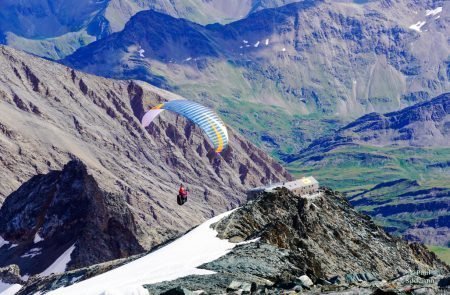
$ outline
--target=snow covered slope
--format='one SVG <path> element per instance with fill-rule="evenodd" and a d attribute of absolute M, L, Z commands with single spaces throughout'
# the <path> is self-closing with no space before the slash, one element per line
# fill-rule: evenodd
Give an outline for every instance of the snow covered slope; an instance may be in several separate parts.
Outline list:
<path fill-rule="evenodd" d="M 225 255 L 238 244 L 223 240 L 217 237 L 217 231 L 210 226 L 219 221 L 230 214 L 236 209 L 217 216 L 209 220 L 175 241 L 160 249 L 130 263 L 100 275 L 65 288 L 61 288 L 49 293 L 53 295 L 60 294 L 68 295 L 72 294 L 76 295 L 81 294 L 89 295 L 104 294 L 130 294 L 137 295 L 143 294 L 148 295 L 148 291 L 142 287 L 142 285 L 172 280 L 190 275 L 202 275 L 213 274 L 214 272 L 197 268 L 202 264 L 213 261 Z"/>
<path fill-rule="evenodd" d="M 0 280 L 0 295 L 13 295 L 17 293 L 21 288 L 22 286 L 19 284 L 11 284 L 5 283 Z"/>

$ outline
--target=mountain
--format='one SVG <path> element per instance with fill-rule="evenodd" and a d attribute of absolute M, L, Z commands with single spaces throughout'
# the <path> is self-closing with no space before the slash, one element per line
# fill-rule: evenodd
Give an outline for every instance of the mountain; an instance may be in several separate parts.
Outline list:
<path fill-rule="evenodd" d="M 450 146 L 450 93 L 445 93 L 429 101 L 406 108 L 399 111 L 385 114 L 372 113 L 358 119 L 345 127 L 339 132 L 339 136 L 352 138 L 353 143 L 366 144 L 378 146 L 394 145 L 399 146 L 410 146 L 429 147 Z"/>
<path fill-rule="evenodd" d="M 138 233 L 133 214 L 122 196 L 106 193 L 100 189 L 95 179 L 87 173 L 86 167 L 82 162 L 74 160 L 67 164 L 62 171 L 52 171 L 45 175 L 38 175 L 33 177 L 7 198 L 0 210 L 0 235 L 4 240 L 14 241 L 14 246 L 7 242 L 0 250 L 0 266 L 18 265 L 23 277 L 38 274 L 43 276 L 89 265 L 142 253 L 144 250 L 137 240 Z"/>
<path fill-rule="evenodd" d="M 132 17 L 123 30 L 82 48 L 62 61 L 66 65 L 91 73 L 108 77 L 137 79 L 147 81 L 199 101 L 212 101 L 234 127 L 240 130 L 255 142 L 278 155 L 290 153 L 305 147 L 319 136 L 332 134 L 334 130 L 364 114 L 372 112 L 390 112 L 424 101 L 450 90 L 450 75 L 448 57 L 450 53 L 447 37 L 450 33 L 448 23 L 450 9 L 447 1 L 357 1 L 314 1 L 310 0 L 256 12 L 241 20 L 225 25 L 216 24 L 204 26 L 153 11 L 143 11 Z"/>
<path fill-rule="evenodd" d="M 237 206 L 245 199 L 245 191 L 250 187 L 291 178 L 284 168 L 231 129 L 229 129 L 230 146 L 220 154 L 216 154 L 203 133 L 196 125 L 170 113 L 164 114 L 147 129 L 141 128 L 140 119 L 148 107 L 178 96 L 142 82 L 110 80 L 81 73 L 61 65 L 28 55 L 10 48 L 0 46 L 0 156 L 0 200 L 4 202 L 1 211 L 0 234 L 7 244 L 18 246 L 1 255 L 0 264 L 25 263 L 22 256 L 28 253 L 33 263 L 27 269 L 31 274 L 38 273 L 56 257 L 75 244 L 74 253 L 81 255 L 68 266 L 78 267 L 114 258 L 119 258 L 151 248 L 175 237 L 208 218 Z M 184 183 L 190 190 L 189 202 L 181 208 L 176 204 L 176 197 L 180 183 Z M 109 250 L 99 256 L 88 240 L 93 236 Z M 112 242 L 113 237 L 120 236 L 117 231 L 124 235 L 124 241 Z M 51 253 L 43 263 L 37 255 L 44 253 Z M 34 248 L 43 248 L 43 251 L 27 252 Z M 79 254 L 82 248 L 89 252 Z M 39 260 L 43 265 L 36 265 Z"/>
<path fill-rule="evenodd" d="M 337 294 L 379 294 L 401 294 L 408 285 L 408 281 L 416 280 L 414 290 L 437 291 L 440 286 L 445 287 L 448 282 L 449 267 L 440 261 L 423 246 L 392 237 L 371 221 L 370 217 L 356 212 L 341 194 L 325 189 L 320 196 L 306 198 L 297 196 L 284 189 L 274 193 L 264 195 L 239 208 L 211 219 L 178 239 L 148 254 L 109 271 L 94 274 L 87 268 L 52 277 L 31 280 L 18 294 L 53 291 L 48 294 L 102 294 L 114 291 L 123 294 L 194 294 L 234 294 L 238 293 L 273 294 L 302 291 L 307 294 L 315 294 L 333 291 Z"/>
<path fill-rule="evenodd" d="M 197 0 L 177 0 L 173 1 L 157 0 L 129 0 L 95 1 L 85 0 L 79 1 L 33 0 L 24 2 L 20 1 L 5 0 L 0 3 L 0 43 L 15 47 L 40 56 L 55 59 L 63 58 L 77 49 L 117 31 L 122 30 L 126 22 L 139 11 L 151 9 L 177 17 L 189 19 L 204 24 L 216 22 L 227 22 L 243 18 L 255 11 L 270 7 L 275 7 L 296 1 L 294 0 L 246 0 L 242 1 L 234 0 L 230 1 L 218 0 L 207 1 Z"/>
<path fill-rule="evenodd" d="M 393 177 L 404 178 L 415 178 L 431 182 L 444 181 L 448 179 L 445 172 L 448 166 L 448 151 L 450 147 L 450 93 L 445 93 L 430 100 L 395 112 L 385 114 L 371 113 L 356 120 L 335 132 L 333 136 L 327 136 L 317 139 L 307 147 L 295 154 L 285 158 L 287 162 L 291 163 L 291 167 L 298 167 L 300 172 L 314 171 L 329 173 L 327 185 L 335 184 L 347 191 L 370 185 L 375 185 L 384 181 L 392 180 Z M 350 168 L 361 168 L 358 172 Z M 327 167 L 328 171 L 321 169 Z M 342 172 L 333 175 L 337 171 Z M 330 168 L 334 167 L 334 172 Z"/>
<path fill-rule="evenodd" d="M 348 193 L 350 200 L 358 209 L 372 216 L 389 231 L 396 234 L 403 234 L 411 239 L 438 245 L 446 246 L 450 240 L 448 233 L 448 226 L 445 222 L 450 214 L 450 180 L 449 176 L 450 146 L 450 94 L 446 93 L 432 99 L 395 112 L 385 114 L 371 113 L 358 119 L 337 131 L 335 135 L 317 139 L 311 145 L 292 156 L 286 158 L 295 173 L 315 173 L 322 183 L 336 187 Z"/>

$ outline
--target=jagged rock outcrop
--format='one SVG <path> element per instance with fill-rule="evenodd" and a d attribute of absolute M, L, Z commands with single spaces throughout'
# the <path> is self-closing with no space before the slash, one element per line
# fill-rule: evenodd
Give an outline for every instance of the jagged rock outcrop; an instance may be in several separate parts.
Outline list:
<path fill-rule="evenodd" d="M 438 268 L 444 266 L 436 258 L 423 247 L 416 245 L 409 245 L 400 239 L 389 236 L 366 215 L 361 214 L 354 210 L 344 197 L 326 189 L 322 196 L 313 199 L 299 198 L 286 191 L 268 195 L 251 204 L 247 205 L 219 223 L 216 227 L 220 237 L 229 239 L 233 241 L 242 241 L 260 237 L 260 242 L 291 251 L 293 259 L 299 259 L 296 264 L 304 267 L 301 271 L 314 279 L 323 278 L 329 278 L 335 275 L 343 276 L 347 273 L 353 272 L 357 273 L 370 272 L 375 273 L 377 277 L 386 279 L 403 273 L 425 268 Z"/>
<path fill-rule="evenodd" d="M 30 180 L 33 184 L 24 185 L 30 192 L 49 180 L 43 176 L 31 178 L 36 175 L 50 173 L 48 177 L 53 178 L 59 173 L 49 171 L 60 170 L 70 161 L 76 158 L 85 163 L 90 183 L 112 202 L 116 197 L 127 203 L 118 207 L 131 212 L 130 220 L 134 228 L 133 233 L 142 248 L 147 250 L 184 232 L 207 218 L 237 206 L 244 200 L 246 188 L 291 177 L 284 168 L 242 137 L 229 129 L 231 146 L 220 155 L 216 154 L 200 129 L 183 118 L 169 113 L 163 115 L 146 130 L 141 127 L 140 119 L 149 105 L 155 105 L 167 99 L 179 98 L 174 94 L 164 91 L 142 82 L 110 80 L 81 73 L 60 65 L 0 45 L 0 165 L 2 173 L 0 177 L 0 199 L 20 195 L 19 187 Z M 39 230 L 35 225 L 41 224 L 42 220 L 17 220 L 23 236 L 8 230 L 12 218 L 12 212 L 9 219 L 2 215 L 2 226 L 11 244 L 27 240 Z M 190 201 L 182 208 L 176 204 L 176 195 L 181 182 L 190 188 Z M 43 208 L 34 203 L 36 212 L 46 212 Z M 88 210 L 95 210 L 87 203 L 81 203 Z M 15 207 L 10 203 L 4 210 L 8 211 Z M 41 205 L 46 206 L 44 193 Z"/>
<path fill-rule="evenodd" d="M 6 245 L 0 249 L 0 267 L 15 264 L 20 267 L 21 275 L 50 274 L 53 270 L 45 271 L 53 264 L 55 260 L 72 247 L 65 267 L 61 271 L 79 268 L 106 261 L 127 257 L 145 251 L 137 240 L 138 232 L 143 230 L 136 224 L 130 207 L 122 196 L 102 191 L 93 176 L 88 174 L 86 166 L 80 160 L 73 160 L 66 165 L 62 171 L 53 171 L 45 175 L 34 176 L 6 199 L 0 210 L 0 236 L 7 241 L 14 241 L 14 248 Z"/>

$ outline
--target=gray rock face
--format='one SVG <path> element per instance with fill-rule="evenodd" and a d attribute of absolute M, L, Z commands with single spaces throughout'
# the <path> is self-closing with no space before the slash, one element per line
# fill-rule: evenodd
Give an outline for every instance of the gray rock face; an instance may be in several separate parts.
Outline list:
<path fill-rule="evenodd" d="M 245 199 L 245 188 L 273 181 L 290 178 L 289 174 L 266 154 L 230 129 L 230 147 L 219 155 L 215 154 L 209 142 L 198 127 L 182 118 L 166 112 L 146 130 L 141 127 L 140 120 L 148 106 L 178 96 L 151 86 L 143 82 L 108 80 L 77 72 L 60 65 L 5 47 L 0 47 L 0 168 L 0 199 L 4 199 L 37 174 L 56 174 L 51 170 L 61 170 L 71 159 L 78 158 L 86 165 L 88 175 L 92 176 L 103 195 L 117 196 L 124 200 L 131 213 L 137 239 L 143 249 L 148 249 L 178 235 L 213 215 L 236 206 Z M 190 188 L 189 202 L 181 208 L 176 204 L 176 195 L 181 182 Z M 39 223 L 35 220 L 23 227 L 25 240 L 39 229 L 32 226 Z M 10 231 L 11 243 L 22 238 Z M 41 176 L 32 181 L 46 178 Z"/>
<path fill-rule="evenodd" d="M 371 272 L 376 277 L 385 279 L 406 271 L 413 271 L 417 269 L 442 268 L 447 268 L 423 247 L 415 244 L 408 245 L 406 242 L 388 235 L 367 216 L 357 213 L 343 197 L 329 191 L 325 192 L 323 196 L 311 200 L 296 197 L 285 191 L 276 194 L 268 195 L 252 204 L 247 205 L 217 224 L 220 237 L 238 241 L 246 240 L 260 237 L 260 241 L 284 249 L 290 250 L 292 259 L 298 259 L 296 266 L 304 265 L 303 273 L 308 275 L 313 280 L 320 278 L 329 278 L 335 275 L 344 276 L 349 273 L 362 273 Z"/>
<path fill-rule="evenodd" d="M 20 269 L 18 265 L 8 265 L 10 266 L 0 268 L 0 281 L 4 283 L 11 284 L 18 284 L 23 283 L 23 282 L 20 275 Z"/>
<path fill-rule="evenodd" d="M 124 198 L 101 190 L 93 177 L 87 173 L 86 166 L 77 159 L 67 164 L 62 171 L 53 171 L 45 175 L 38 175 L 28 181 L 6 199 L 0 211 L 0 236 L 9 241 L 14 241 L 16 247 L 3 246 L 0 250 L 0 266 L 15 264 L 20 267 L 21 275 L 33 275 L 42 273 L 60 256 L 74 244 L 74 249 L 70 254 L 70 261 L 67 265 L 67 270 L 83 267 L 102 262 L 130 256 L 145 251 L 137 240 L 138 230 L 133 215 Z"/>

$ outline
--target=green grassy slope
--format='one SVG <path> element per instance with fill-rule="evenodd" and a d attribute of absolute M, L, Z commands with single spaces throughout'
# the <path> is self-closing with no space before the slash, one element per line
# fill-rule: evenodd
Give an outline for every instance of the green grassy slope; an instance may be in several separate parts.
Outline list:
<path fill-rule="evenodd" d="M 432 246 L 428 246 L 429 250 L 430 250 L 436 254 L 440 259 L 450 265 L 450 248 L 446 247 Z"/>

